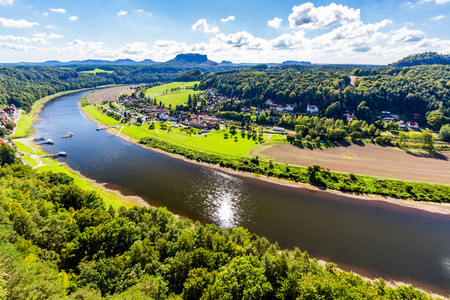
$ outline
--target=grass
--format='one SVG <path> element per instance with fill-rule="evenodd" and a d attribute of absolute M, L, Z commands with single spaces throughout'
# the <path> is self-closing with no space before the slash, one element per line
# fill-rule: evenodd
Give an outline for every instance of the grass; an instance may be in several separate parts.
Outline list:
<path fill-rule="evenodd" d="M 79 73 L 89 73 L 93 74 L 102 73 L 113 73 L 113 71 L 103 70 L 104 69 L 95 68 L 94 70 L 86 71 L 82 71 Z"/>
<path fill-rule="evenodd" d="M 242 138 L 240 134 L 235 134 L 238 138 L 237 141 L 229 134 L 229 139 L 224 139 L 224 134 L 225 130 L 219 130 L 209 133 L 206 137 L 202 135 L 193 135 L 191 136 L 177 129 L 172 128 L 172 132 L 168 133 L 165 131 L 160 130 L 159 123 L 155 123 L 155 130 L 149 130 L 148 125 L 127 127 L 122 130 L 122 133 L 138 140 L 145 137 L 151 136 L 168 142 L 172 144 L 212 154 L 216 154 L 228 157 L 238 157 L 247 156 L 247 153 L 254 147 L 258 145 L 253 139 Z"/>
<path fill-rule="evenodd" d="M 156 96 L 157 101 L 158 105 L 160 101 L 165 104 L 167 108 L 170 104 L 173 107 L 184 104 L 188 101 L 188 95 L 190 94 L 192 95 L 196 93 L 196 92 L 190 89 L 186 90 L 183 90 L 171 92 L 167 94 Z"/>
<path fill-rule="evenodd" d="M 148 96 L 152 96 L 159 95 L 168 91 L 170 92 L 171 89 L 176 88 L 190 87 L 194 85 L 200 83 L 198 82 L 173 82 L 171 83 L 153 87 L 149 89 L 147 89 L 145 95 Z"/>
<path fill-rule="evenodd" d="M 94 118 L 107 126 L 110 126 L 115 125 L 119 123 L 119 121 L 103 113 L 93 105 L 87 105 L 83 107 L 83 108 L 86 112 Z"/>

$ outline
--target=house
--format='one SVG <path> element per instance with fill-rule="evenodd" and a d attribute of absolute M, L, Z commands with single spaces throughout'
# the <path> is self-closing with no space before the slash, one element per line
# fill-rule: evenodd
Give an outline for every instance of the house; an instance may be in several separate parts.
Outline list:
<path fill-rule="evenodd" d="M 279 127 L 273 127 L 273 131 L 280 132 L 282 132 L 286 129 Z"/>
<path fill-rule="evenodd" d="M 387 117 L 383 118 L 383 120 L 385 123 L 394 122 L 395 122 L 395 118 L 391 117 Z"/>
<path fill-rule="evenodd" d="M 312 105 L 308 104 L 307 107 L 306 111 L 308 111 L 306 112 L 312 114 L 316 114 L 320 111 L 319 110 L 318 106 L 314 105 Z"/>
<path fill-rule="evenodd" d="M 419 129 L 419 126 L 417 122 L 407 122 L 407 124 L 406 124 L 408 128 L 413 129 Z"/>
<path fill-rule="evenodd" d="M 382 116 L 390 117 L 389 116 L 391 115 L 390 111 L 383 111 L 381 112 Z"/>
<path fill-rule="evenodd" d="M 255 115 L 259 115 L 263 113 L 264 111 L 264 109 L 258 108 L 255 110 Z"/>
<path fill-rule="evenodd" d="M 346 121 L 349 122 L 353 120 L 353 115 L 348 113 L 342 115 L 346 118 Z"/>
<path fill-rule="evenodd" d="M 191 121 L 190 126 L 198 129 L 202 129 L 203 128 L 203 124 L 198 122 L 192 122 Z"/>
<path fill-rule="evenodd" d="M 269 99 L 265 101 L 265 104 L 268 106 L 270 106 L 274 104 L 274 101 L 271 99 Z"/>
<path fill-rule="evenodd" d="M 276 105 L 275 111 L 276 110 L 278 112 L 283 112 L 285 108 L 283 105 Z"/>
<path fill-rule="evenodd" d="M 212 120 L 208 122 L 205 127 L 209 129 L 211 129 L 215 127 L 217 123 L 217 120 Z"/>
<path fill-rule="evenodd" d="M 161 113 L 160 115 L 159 113 L 159 119 L 165 121 L 169 119 L 169 114 L 165 113 Z"/>
<path fill-rule="evenodd" d="M 402 120 L 401 119 L 398 123 L 398 128 L 401 129 L 405 128 L 406 127 L 406 123 Z"/>
<path fill-rule="evenodd" d="M 286 104 L 285 111 L 290 112 L 292 112 L 294 109 L 294 104 Z"/>

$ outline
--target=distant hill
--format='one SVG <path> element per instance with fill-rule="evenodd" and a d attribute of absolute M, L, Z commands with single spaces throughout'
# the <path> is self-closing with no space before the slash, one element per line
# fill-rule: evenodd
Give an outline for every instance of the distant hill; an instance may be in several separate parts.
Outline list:
<path fill-rule="evenodd" d="M 395 67 L 403 67 L 421 65 L 434 65 L 432 64 L 449 65 L 450 63 L 450 54 L 441 54 L 434 52 L 426 52 L 424 53 L 411 55 L 404 58 L 394 63 L 390 64 L 390 66 Z"/>
<path fill-rule="evenodd" d="M 160 63 L 148 59 L 141 61 L 135 61 L 131 59 L 119 59 L 114 61 L 102 60 L 95 60 L 90 59 L 86 60 L 74 60 L 66 62 L 63 62 L 55 60 L 48 61 L 44 62 L 31 62 L 9 63 L 2 64 L 0 65 L 17 66 L 38 66 L 57 67 L 72 66 L 79 65 L 102 66 L 116 66 L 120 65 L 122 66 L 126 65 L 147 66 L 154 65 Z"/>
<path fill-rule="evenodd" d="M 212 61 L 207 58 L 207 55 L 198 54 L 194 53 L 191 53 L 187 54 L 178 54 L 175 58 L 164 63 L 166 65 L 180 65 L 197 64 L 218 65 L 218 63 Z"/>
<path fill-rule="evenodd" d="M 311 62 L 305 61 L 297 61 L 287 60 L 289 61 L 284 61 L 281 65 L 285 66 L 286 65 L 311 65 Z"/>

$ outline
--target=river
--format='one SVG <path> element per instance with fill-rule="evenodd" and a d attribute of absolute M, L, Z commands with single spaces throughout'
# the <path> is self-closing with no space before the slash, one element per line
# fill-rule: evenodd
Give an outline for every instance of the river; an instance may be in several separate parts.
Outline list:
<path fill-rule="evenodd" d="M 78 106 L 78 100 L 90 90 L 61 97 L 47 104 L 40 114 L 41 119 L 35 126 L 37 135 L 52 139 L 56 145 L 45 145 L 44 149 L 51 154 L 66 150 L 68 157 L 59 159 L 89 178 L 107 184 L 108 188 L 120 190 L 124 195 L 138 195 L 153 206 L 164 206 L 174 213 L 205 223 L 214 223 L 223 228 L 242 226 L 259 235 L 267 237 L 271 242 L 277 242 L 283 249 L 298 247 L 316 258 L 335 262 L 342 268 L 373 278 L 382 277 L 387 280 L 404 281 L 420 288 L 447 296 L 450 294 L 450 217 L 426 212 L 379 201 L 365 201 L 332 193 L 285 186 L 264 181 L 253 177 L 236 175 L 180 159 L 130 143 L 105 131 L 96 131 L 97 125 L 88 120 Z M 61 138 L 69 131 L 75 133 L 72 138 Z"/>

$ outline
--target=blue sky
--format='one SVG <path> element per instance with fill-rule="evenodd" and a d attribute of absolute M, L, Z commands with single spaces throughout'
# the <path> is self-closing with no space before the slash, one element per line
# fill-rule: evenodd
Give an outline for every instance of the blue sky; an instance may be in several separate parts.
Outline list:
<path fill-rule="evenodd" d="M 157 61 L 166 61 L 181 53 L 201 53 L 216 61 L 229 60 L 236 63 L 245 62 L 281 62 L 287 60 L 304 60 L 316 63 L 358 63 L 387 64 L 410 54 L 432 51 L 450 54 L 450 0 L 408 0 L 404 1 L 384 0 L 337 1 L 241 0 L 214 1 L 208 0 L 175 1 L 101 0 L 62 0 L 58 1 L 38 0 L 0 0 L 0 62 L 93 59 L 109 59 L 129 58 L 137 60 L 150 59 Z"/>

